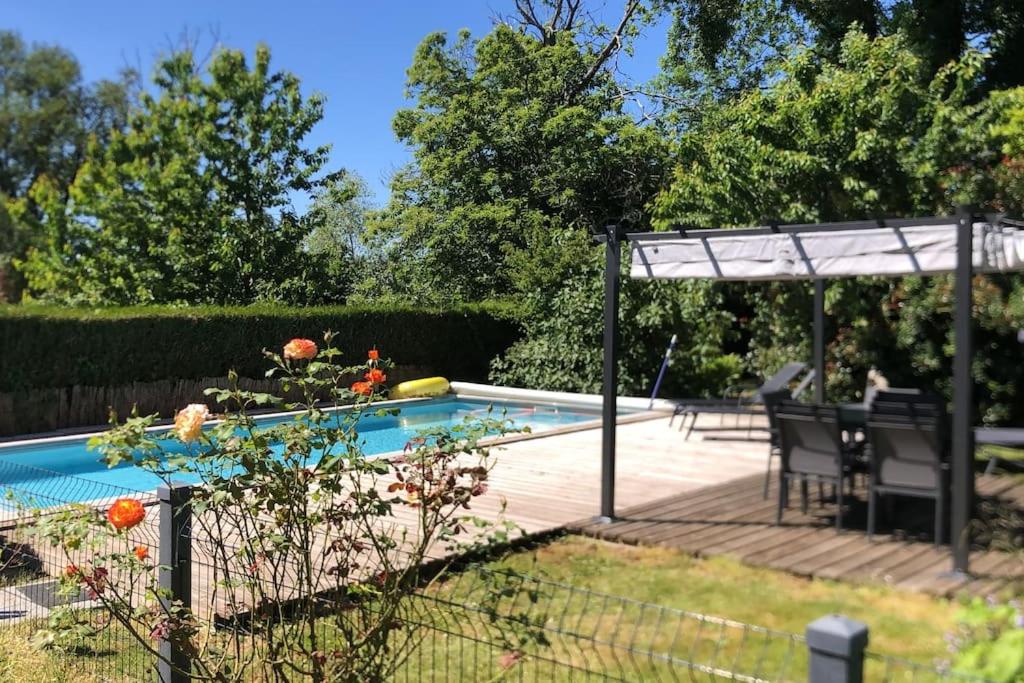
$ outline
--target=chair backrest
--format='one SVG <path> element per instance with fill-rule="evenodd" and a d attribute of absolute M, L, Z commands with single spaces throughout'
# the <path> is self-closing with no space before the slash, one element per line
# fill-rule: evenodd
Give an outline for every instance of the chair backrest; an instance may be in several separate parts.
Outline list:
<path fill-rule="evenodd" d="M 948 423 L 944 401 L 940 397 L 932 395 L 903 393 L 890 390 L 876 393 L 867 422 L 869 443 L 871 447 L 871 468 L 873 480 L 876 484 L 926 490 L 937 488 L 941 482 L 941 473 L 948 449 L 947 427 Z"/>
<path fill-rule="evenodd" d="M 788 389 L 784 388 L 778 390 L 766 393 L 762 395 L 763 402 L 768 421 L 771 446 L 780 446 L 779 438 L 778 423 L 776 416 L 777 409 L 782 402 L 792 398 Z"/>
<path fill-rule="evenodd" d="M 759 387 L 757 392 L 758 396 L 762 401 L 765 394 L 770 393 L 787 388 L 792 381 L 803 372 L 806 367 L 806 363 L 800 362 L 790 362 L 785 365 L 769 378 Z"/>
<path fill-rule="evenodd" d="M 869 385 L 865 388 L 864 399 L 865 408 L 870 409 L 876 396 L 880 393 L 918 395 L 922 394 L 920 389 L 912 388 L 882 387 Z"/>
<path fill-rule="evenodd" d="M 834 406 L 806 404 L 790 400 L 782 400 L 775 409 L 775 419 L 778 426 L 783 470 L 790 473 L 817 474 L 835 477 L 841 474 L 844 455 L 838 409 Z"/>

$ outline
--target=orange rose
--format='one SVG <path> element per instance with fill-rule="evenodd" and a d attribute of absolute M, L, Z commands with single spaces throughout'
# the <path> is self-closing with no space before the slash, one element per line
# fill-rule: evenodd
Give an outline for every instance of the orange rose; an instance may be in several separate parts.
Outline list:
<path fill-rule="evenodd" d="M 174 430 L 179 438 L 184 442 L 190 442 L 195 440 L 201 435 L 203 424 L 210 416 L 207 406 L 203 404 L 190 404 L 176 414 L 175 421 L 175 426 Z"/>
<path fill-rule="evenodd" d="M 125 498 L 121 498 L 114 502 L 107 512 L 108 521 L 118 530 L 122 530 L 134 527 L 143 521 L 145 517 L 145 510 L 141 502 L 135 499 Z"/>
<path fill-rule="evenodd" d="M 375 348 L 368 351 L 368 359 L 371 361 L 379 361 L 379 351 Z"/>
<path fill-rule="evenodd" d="M 299 338 L 295 338 L 288 342 L 284 347 L 283 354 L 285 359 L 302 360 L 307 360 L 315 357 L 318 351 L 318 347 L 312 340 Z"/>
<path fill-rule="evenodd" d="M 135 547 L 133 552 L 139 561 L 143 561 L 148 558 L 149 554 L 149 550 L 144 546 L 139 545 Z"/>
<path fill-rule="evenodd" d="M 373 385 L 369 382 L 356 382 L 351 385 L 351 391 L 357 394 L 365 396 L 371 396 L 373 392 Z"/>
<path fill-rule="evenodd" d="M 365 380 L 373 384 L 380 384 L 385 382 L 387 378 L 386 374 L 378 368 L 371 368 L 364 376 Z"/>
<path fill-rule="evenodd" d="M 64 575 L 71 578 L 78 576 L 80 573 L 80 571 L 76 564 L 68 564 L 65 569 Z"/>

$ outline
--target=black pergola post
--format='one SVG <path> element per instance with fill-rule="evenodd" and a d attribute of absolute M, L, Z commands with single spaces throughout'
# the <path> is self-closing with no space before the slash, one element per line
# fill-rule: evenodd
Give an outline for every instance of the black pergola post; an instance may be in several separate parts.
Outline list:
<path fill-rule="evenodd" d="M 814 388 L 814 402 L 820 404 L 825 403 L 825 367 L 824 356 L 825 318 L 824 314 L 825 282 L 821 279 L 815 279 L 814 284 L 813 342 Z"/>
<path fill-rule="evenodd" d="M 609 522 L 614 518 L 617 400 L 618 370 L 617 362 L 619 341 L 618 321 L 621 256 L 620 240 L 622 236 L 622 227 L 618 223 L 606 226 L 603 361 L 602 462 L 601 499 L 600 516 Z"/>
<path fill-rule="evenodd" d="M 973 356 L 972 331 L 973 211 L 961 206 L 957 216 L 957 263 L 954 292 L 955 299 L 954 324 L 953 401 L 951 465 L 951 543 L 953 547 L 953 571 L 968 573 L 970 538 L 969 526 L 973 509 L 974 487 L 973 381 L 971 369 Z"/>

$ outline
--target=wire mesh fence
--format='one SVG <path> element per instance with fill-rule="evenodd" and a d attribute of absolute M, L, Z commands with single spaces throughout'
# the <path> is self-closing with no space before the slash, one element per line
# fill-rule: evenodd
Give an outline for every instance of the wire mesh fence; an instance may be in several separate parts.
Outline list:
<path fill-rule="evenodd" d="M 589 590 L 540 577 L 475 565 L 441 573 L 428 567 L 399 609 L 400 627 L 394 629 L 384 650 L 392 659 L 388 678 L 397 681 L 796 681 L 809 680 L 810 658 L 805 636 Z M 95 627 L 89 637 L 59 655 L 71 678 L 79 673 L 104 681 L 156 681 L 155 640 L 139 639 L 111 619 L 87 584 L 71 595 L 60 591 L 60 578 L 72 565 L 88 561 L 86 555 L 54 546 L 32 529 L 51 516 L 65 513 L 102 515 L 114 498 L 138 499 L 150 512 L 144 522 L 118 538 L 110 552 L 140 552 L 156 559 L 170 539 L 162 537 L 155 493 L 115 487 L 64 475 L 50 477 L 45 469 L 0 464 L 0 483 L 6 508 L 0 522 L 0 643 L 28 642 L 50 627 L 60 605 L 70 605 Z M 209 638 L 237 644 L 236 680 L 282 680 L 255 663 L 266 654 L 247 619 L 275 619 L 279 624 L 297 617 L 286 608 L 295 591 L 302 590 L 289 567 L 256 566 L 243 537 L 218 538 L 216 519 L 182 528 L 176 542 L 187 544 L 188 605 L 196 612 L 214 616 L 219 630 Z M 945 668 L 869 653 L 864 663 L 866 681 L 954 681 L 981 680 L 957 675 Z M 325 652 L 344 644 L 359 628 L 360 610 L 338 609 L 336 586 L 322 586 L 323 615 L 316 618 L 316 636 Z M 236 589 L 256 575 L 270 604 L 254 604 Z M 140 608 L 146 597 L 129 582 L 121 587 L 123 599 Z M 305 680 L 301 672 L 285 672 L 286 680 Z M 378 567 L 362 567 L 365 577 L 376 576 Z M 192 520 L 200 517 L 187 508 L 178 511 Z"/>
<path fill-rule="evenodd" d="M 744 623 L 633 600 L 513 572 L 472 567 L 424 589 L 415 598 L 423 603 L 422 621 L 414 626 L 432 645 L 417 652 L 397 678 L 401 680 L 490 680 L 503 673 L 513 680 L 701 681 L 706 680 L 769 681 L 804 680 L 807 674 L 807 651 L 803 637 Z"/>
<path fill-rule="evenodd" d="M 869 651 L 865 652 L 864 665 L 865 680 L 898 683 L 934 683 L 947 682 L 985 683 L 986 679 L 953 671 L 948 662 L 926 665 L 901 658 Z"/>
<path fill-rule="evenodd" d="M 77 646 L 52 654 L 69 673 L 69 677 L 79 675 L 101 681 L 152 681 L 153 657 L 124 630 L 110 623 L 92 588 L 83 584 L 77 591 L 62 590 L 61 579 L 73 568 L 88 561 L 93 552 L 85 547 L 76 550 L 51 543 L 42 532 L 49 520 L 64 515 L 101 515 L 114 500 L 126 498 L 138 501 L 150 510 L 156 501 L 152 491 L 139 491 L 51 471 L 47 468 L 0 461 L 0 642 L 9 650 L 34 648 L 54 624 L 59 608 L 67 606 L 87 615 L 96 628 Z M 155 514 L 117 539 L 115 547 L 106 548 L 110 552 L 133 552 L 157 556 L 160 540 Z"/>

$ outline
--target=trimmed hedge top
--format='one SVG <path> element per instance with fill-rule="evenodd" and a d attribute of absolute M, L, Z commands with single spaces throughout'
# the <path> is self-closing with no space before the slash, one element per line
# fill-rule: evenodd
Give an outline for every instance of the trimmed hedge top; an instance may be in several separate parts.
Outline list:
<path fill-rule="evenodd" d="M 320 307 L 302 308 L 264 305 L 248 307 L 147 307 L 84 309 L 30 306 L 0 306 L 0 391 L 73 386 L 113 386 L 166 379 L 187 379 L 224 376 L 230 368 L 247 377 L 262 377 L 268 365 L 261 352 L 264 348 L 278 350 L 292 337 L 306 337 L 319 341 L 328 328 L 337 333 L 335 344 L 344 354 L 343 359 L 359 363 L 372 345 L 398 364 L 425 367 L 454 379 L 485 380 L 490 360 L 517 339 L 519 332 L 509 305 L 490 303 L 439 310 L 429 310 L 400 307 Z"/>

